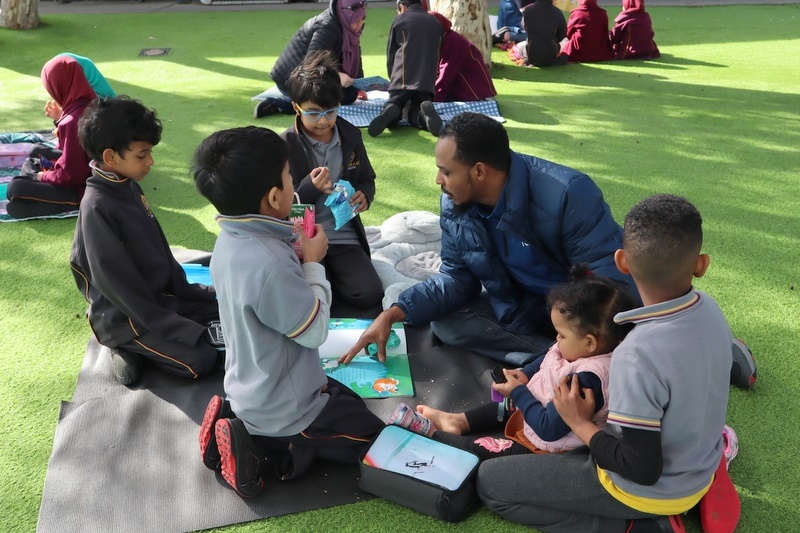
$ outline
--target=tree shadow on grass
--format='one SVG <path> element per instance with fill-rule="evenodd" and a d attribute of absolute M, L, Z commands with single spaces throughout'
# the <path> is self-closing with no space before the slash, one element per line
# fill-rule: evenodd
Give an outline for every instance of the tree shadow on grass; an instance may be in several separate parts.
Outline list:
<path fill-rule="evenodd" d="M 656 41 L 662 50 L 671 46 L 748 43 L 759 41 L 769 41 L 778 42 L 797 38 L 796 21 L 800 16 L 800 4 L 776 5 L 765 5 L 754 3 L 751 5 L 705 6 L 691 7 L 648 7 L 653 23 Z M 613 9 L 608 9 L 611 25 L 616 14 Z"/>
<path fill-rule="evenodd" d="M 623 60 L 612 62 L 616 66 L 631 66 L 659 68 L 672 68 L 684 70 L 682 67 L 700 67 L 730 68 L 727 64 L 713 63 L 692 58 L 679 56 L 662 52 L 660 58 L 649 61 L 631 61 Z"/>
<path fill-rule="evenodd" d="M 513 148 L 585 171 L 596 180 L 619 216 L 642 197 L 658 192 L 673 192 L 699 201 L 701 212 L 716 224 L 717 243 L 723 243 L 721 256 L 744 271 L 764 272 L 763 257 L 781 257 L 765 276 L 756 275 L 754 290 L 765 290 L 773 277 L 790 278 L 794 261 L 786 254 L 786 242 L 795 240 L 800 228 L 800 195 L 792 173 L 800 162 L 799 99 L 797 94 L 735 88 L 699 83 L 682 83 L 662 74 L 664 65 L 656 61 L 644 63 L 631 62 L 637 69 L 574 64 L 560 69 L 520 69 L 505 78 L 517 78 L 508 86 L 537 91 L 525 94 L 501 94 L 498 98 Z M 570 90 L 560 91 L 558 84 L 568 85 Z M 673 56 L 664 60 L 677 63 Z"/>

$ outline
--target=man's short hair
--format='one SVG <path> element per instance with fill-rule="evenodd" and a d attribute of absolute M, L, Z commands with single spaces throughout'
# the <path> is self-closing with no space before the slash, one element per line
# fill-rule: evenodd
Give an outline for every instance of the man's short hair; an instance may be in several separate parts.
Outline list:
<path fill-rule="evenodd" d="M 646 198 L 634 206 L 625 218 L 623 233 L 623 248 L 634 275 L 643 281 L 668 283 L 673 280 L 682 278 L 693 271 L 696 259 L 700 253 L 703 241 L 702 218 L 696 207 L 683 197 L 669 194 L 661 194 Z"/>
<path fill-rule="evenodd" d="M 455 159 L 461 163 L 470 167 L 474 166 L 477 162 L 481 162 L 497 170 L 509 172 L 511 159 L 508 135 L 502 124 L 485 115 L 471 112 L 464 112 L 453 118 L 440 132 L 439 138 L 452 137 L 456 144 L 456 150 Z"/>
<path fill-rule="evenodd" d="M 293 70 L 288 79 L 287 86 L 289 96 L 295 103 L 300 104 L 310 101 L 324 109 L 337 108 L 342 99 L 343 92 L 336 62 L 331 52 L 326 50 L 318 50 L 306 56 L 304 60 Z"/>
<path fill-rule="evenodd" d="M 422 5 L 422 0 L 397 0 L 396 3 L 396 7 L 398 8 L 402 5 L 408 7 L 412 5 Z"/>
<path fill-rule="evenodd" d="M 103 161 L 103 151 L 110 148 L 124 157 L 124 153 L 132 142 L 147 142 L 154 146 L 160 142 L 162 130 L 162 123 L 156 116 L 156 112 L 146 107 L 139 101 L 123 95 L 112 98 L 96 98 L 89 103 L 78 122 L 78 134 L 80 143 L 86 153 L 95 161 Z"/>
<path fill-rule="evenodd" d="M 195 153 L 192 169 L 197 190 L 212 203 L 220 214 L 234 216 L 259 213 L 261 200 L 273 187 L 283 189 L 282 174 L 288 159 L 288 149 L 286 143 L 273 131 L 262 127 L 248 126 L 215 132 L 202 141 Z"/>

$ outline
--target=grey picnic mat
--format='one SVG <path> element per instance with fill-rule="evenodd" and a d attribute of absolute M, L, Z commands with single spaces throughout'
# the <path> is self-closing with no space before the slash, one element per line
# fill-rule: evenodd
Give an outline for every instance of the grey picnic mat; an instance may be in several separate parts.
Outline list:
<path fill-rule="evenodd" d="M 72 401 L 62 404 L 45 481 L 37 531 L 65 533 L 150 532 L 166 533 L 200 530 L 269 517 L 357 502 L 372 497 L 358 489 L 358 466 L 319 461 L 307 476 L 288 483 L 269 478 L 264 493 L 250 501 L 240 499 L 219 476 L 202 465 L 197 441 L 198 429 L 209 397 L 222 391 L 222 372 L 192 381 L 180 380 L 155 370 L 147 371 L 133 390 L 118 384 L 111 375 L 109 352 L 93 339 L 89 342 Z M 429 328 L 408 328 L 407 333 L 416 397 L 402 399 L 411 405 L 424 403 L 450 410 L 462 410 L 479 405 L 488 399 L 492 361 L 444 346 L 435 346 Z M 367 401 L 372 411 L 386 421 L 401 398 Z"/>

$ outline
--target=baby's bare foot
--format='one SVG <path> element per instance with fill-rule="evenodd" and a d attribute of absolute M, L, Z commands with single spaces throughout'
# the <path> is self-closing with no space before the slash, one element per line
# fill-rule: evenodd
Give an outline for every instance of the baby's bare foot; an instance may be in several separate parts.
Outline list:
<path fill-rule="evenodd" d="M 416 411 L 432 421 L 435 426 L 440 430 L 451 434 L 460 435 L 469 432 L 470 428 L 468 422 L 464 413 L 451 413 L 436 409 L 423 405 L 418 405 Z"/>

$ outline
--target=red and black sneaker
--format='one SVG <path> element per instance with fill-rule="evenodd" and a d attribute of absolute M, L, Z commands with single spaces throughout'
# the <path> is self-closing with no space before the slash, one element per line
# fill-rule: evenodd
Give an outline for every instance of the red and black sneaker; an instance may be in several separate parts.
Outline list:
<path fill-rule="evenodd" d="M 254 498 L 263 490 L 263 480 L 260 475 L 261 465 L 265 459 L 264 452 L 253 443 L 242 421 L 237 418 L 224 418 L 216 421 L 215 430 L 217 443 L 220 455 L 221 475 L 230 486 L 243 498 Z"/>
<path fill-rule="evenodd" d="M 200 427 L 199 436 L 199 442 L 202 461 L 207 468 L 214 470 L 219 469 L 220 459 L 220 455 L 216 441 L 215 428 L 217 420 L 230 417 L 232 413 L 229 402 L 218 395 L 214 395 L 210 400 L 207 407 Z"/>

